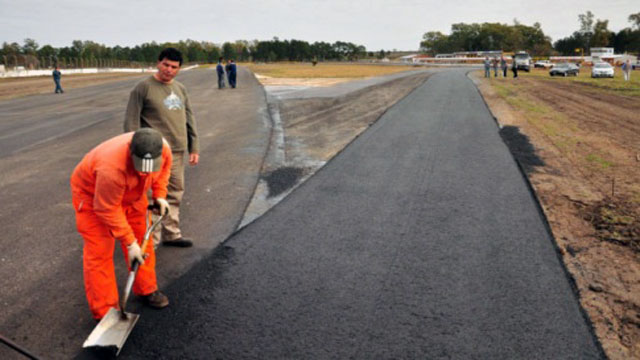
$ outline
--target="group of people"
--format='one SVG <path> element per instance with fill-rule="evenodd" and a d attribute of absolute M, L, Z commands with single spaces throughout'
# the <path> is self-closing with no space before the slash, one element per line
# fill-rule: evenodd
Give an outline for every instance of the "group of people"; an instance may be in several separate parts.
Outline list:
<path fill-rule="evenodd" d="M 490 59 L 486 56 L 483 62 L 484 66 L 484 78 L 491 78 L 491 70 L 493 67 L 494 73 L 494 77 L 498 77 L 499 71 L 498 69 L 500 68 L 503 77 L 507 77 L 507 70 L 509 66 L 506 59 L 502 55 L 499 60 L 497 57 Z M 512 61 L 511 68 L 514 78 L 518 78 L 518 70 L 517 65 L 514 58 Z"/>
<path fill-rule="evenodd" d="M 223 67 L 223 59 L 221 56 L 216 67 L 216 71 L 218 79 L 218 88 L 221 89 L 225 87 L 225 71 L 227 76 L 228 81 L 231 88 L 236 88 L 236 82 L 237 74 L 236 65 L 233 59 L 229 60 Z"/>
<path fill-rule="evenodd" d="M 114 244 L 119 241 L 129 267 L 137 260 L 140 265 L 133 287 L 133 293 L 141 297 L 147 305 L 156 308 L 165 308 L 169 303 L 168 297 L 158 290 L 155 268 L 155 246 L 191 247 L 194 242 L 182 235 L 179 224 L 179 211 L 184 189 L 185 160 L 195 166 L 199 161 L 199 142 L 196 123 L 184 85 L 174 79 L 179 71 L 183 60 L 181 52 L 174 48 L 166 48 L 159 54 L 156 73 L 137 84 L 131 92 L 125 114 L 124 133 L 103 142 L 90 151 L 75 168 L 71 177 L 72 202 L 75 212 L 77 229 L 84 241 L 83 254 L 83 268 L 86 297 L 94 319 L 101 320 L 111 307 L 118 308 L 118 294 L 113 259 Z M 154 242 L 149 242 L 145 249 L 140 248 L 150 215 L 147 211 L 149 197 L 164 219 L 157 234 L 153 234 Z"/>
<path fill-rule="evenodd" d="M 221 56 L 216 67 L 216 71 L 218 78 L 218 88 L 221 89 L 225 87 L 225 72 L 230 88 L 236 88 L 237 78 L 237 70 L 235 62 L 233 59 L 229 60 L 223 67 L 223 59 Z M 64 92 L 61 86 L 61 73 L 57 65 L 52 73 L 52 74 L 55 85 L 55 93 L 64 93 Z"/>

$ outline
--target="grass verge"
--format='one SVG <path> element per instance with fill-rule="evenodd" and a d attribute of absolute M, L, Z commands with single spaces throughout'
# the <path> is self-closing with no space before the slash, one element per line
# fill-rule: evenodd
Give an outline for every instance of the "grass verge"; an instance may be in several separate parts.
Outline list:
<path fill-rule="evenodd" d="M 533 78 L 548 81 L 562 81 L 578 83 L 586 86 L 595 91 L 605 91 L 612 94 L 628 96 L 640 97 L 640 71 L 632 71 L 630 80 L 625 82 L 621 68 L 615 68 L 614 78 L 591 78 L 591 67 L 584 66 L 580 69 L 580 73 L 576 76 L 562 77 L 551 77 L 548 70 L 538 69 L 534 69 L 530 72 L 519 72 L 519 76 L 526 78 Z"/>

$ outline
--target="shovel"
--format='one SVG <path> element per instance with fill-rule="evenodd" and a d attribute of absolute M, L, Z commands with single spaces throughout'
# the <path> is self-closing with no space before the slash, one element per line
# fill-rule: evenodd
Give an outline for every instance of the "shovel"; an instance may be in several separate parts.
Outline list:
<path fill-rule="evenodd" d="M 83 344 L 83 348 L 90 348 L 101 349 L 111 351 L 115 350 L 115 355 L 118 355 L 129 335 L 139 318 L 139 314 L 130 313 L 125 311 L 125 307 L 128 299 L 140 264 L 137 260 L 134 260 L 131 267 L 123 293 L 123 295 L 120 299 L 120 311 L 115 308 L 110 308 L 106 315 L 104 316 Z M 144 252 L 149 240 L 154 230 L 161 222 L 166 215 L 163 215 L 149 227 L 149 213 L 146 218 L 147 229 L 142 242 L 141 248 Z M 149 210 L 154 208 L 154 206 L 148 206 Z"/>

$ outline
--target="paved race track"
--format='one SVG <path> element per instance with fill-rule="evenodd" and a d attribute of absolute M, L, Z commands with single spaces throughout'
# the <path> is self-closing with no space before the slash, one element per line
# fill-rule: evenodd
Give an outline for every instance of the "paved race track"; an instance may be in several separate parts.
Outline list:
<path fill-rule="evenodd" d="M 47 94 L 0 102 L 0 230 L 0 306 L 0 333 L 35 353 L 49 359 L 69 359 L 76 354 L 95 325 L 90 316 L 84 293 L 82 275 L 82 240 L 75 228 L 74 212 L 71 205 L 69 183 L 70 174 L 85 153 L 99 143 L 122 132 L 124 115 L 129 93 L 139 78 L 67 91 L 63 95 Z M 158 254 L 158 269 L 159 285 L 163 287 L 209 253 L 236 228 L 253 193 L 269 139 L 269 124 L 266 120 L 266 100 L 264 91 L 252 74 L 240 67 L 238 89 L 218 91 L 214 71 L 198 69 L 182 72 L 178 78 L 189 91 L 201 138 L 201 163 L 197 166 L 186 170 L 186 191 L 182 209 L 183 229 L 186 235 L 195 238 L 195 247 L 188 249 L 161 248 Z M 23 359 L 0 343 L 0 359 Z M 124 262 L 120 249 L 115 250 L 117 273 L 123 276 Z"/>
<path fill-rule="evenodd" d="M 217 253 L 203 261 L 166 289 L 173 306 L 163 311 L 145 310 L 120 357 L 131 359 L 327 359 L 394 359 L 590 359 L 603 357 L 558 258 L 547 229 L 520 171 L 500 138 L 495 123 L 471 81 L 459 69 L 436 74 L 398 104 L 314 176 L 273 209 L 228 240 Z"/>

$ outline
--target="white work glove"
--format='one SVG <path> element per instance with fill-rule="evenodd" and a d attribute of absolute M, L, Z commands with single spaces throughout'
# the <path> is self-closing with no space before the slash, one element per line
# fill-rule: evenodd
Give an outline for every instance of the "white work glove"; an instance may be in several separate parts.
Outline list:
<path fill-rule="evenodd" d="M 129 265 L 132 266 L 134 260 L 138 261 L 140 265 L 144 265 L 144 260 L 141 248 L 140 247 L 137 242 L 134 241 L 132 244 L 127 246 L 128 257 Z"/>
<path fill-rule="evenodd" d="M 155 204 L 157 204 L 160 216 L 162 216 L 166 214 L 168 215 L 170 210 L 169 208 L 169 204 L 165 198 L 157 198 L 153 201 L 155 201 Z"/>

